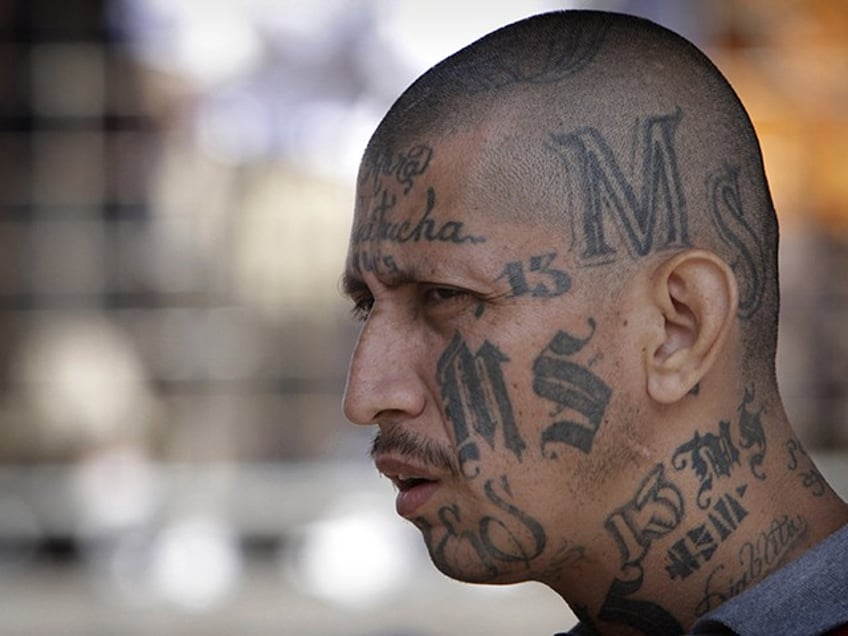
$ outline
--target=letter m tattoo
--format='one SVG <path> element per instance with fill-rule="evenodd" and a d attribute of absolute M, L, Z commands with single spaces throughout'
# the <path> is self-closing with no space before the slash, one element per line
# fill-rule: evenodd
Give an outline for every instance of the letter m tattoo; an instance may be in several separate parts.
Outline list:
<path fill-rule="evenodd" d="M 589 323 L 592 331 L 588 337 L 581 340 L 562 331 L 558 332 L 534 362 L 534 390 L 537 395 L 553 402 L 556 406 L 551 414 L 557 420 L 542 433 L 542 445 L 543 453 L 550 442 L 566 443 L 586 453 L 590 452 L 593 442 L 611 395 L 611 388 L 595 374 L 567 358 L 581 351 L 594 334 L 595 322 L 590 318 Z M 547 456 L 554 459 L 557 455 L 554 451 Z"/>
<path fill-rule="evenodd" d="M 439 360 L 437 367 L 437 378 L 446 415 L 453 427 L 463 473 L 468 477 L 475 477 L 478 471 L 472 473 L 466 472 L 466 462 L 480 460 L 479 450 L 471 434 L 472 430 L 494 448 L 497 429 L 501 427 L 506 447 L 520 459 L 526 445 L 518 431 L 501 368 L 502 364 L 509 360 L 497 347 L 487 340 L 478 350 L 476 354 L 472 354 L 462 336 L 457 332 Z"/>
<path fill-rule="evenodd" d="M 689 244 L 686 207 L 674 145 L 674 132 L 682 116 L 679 111 L 673 115 L 652 117 L 641 123 L 640 148 L 634 148 L 640 169 L 633 170 L 632 181 L 628 178 L 605 138 L 597 129 L 588 127 L 565 134 L 552 134 L 551 139 L 554 150 L 574 173 L 583 202 L 582 224 L 575 228 L 575 239 L 581 246 L 580 257 L 585 264 L 596 264 L 616 260 L 619 256 L 618 246 L 622 241 L 633 258 L 642 257 L 657 249 L 683 247 Z M 617 229 L 618 241 L 614 242 L 610 232 L 611 227 Z"/>

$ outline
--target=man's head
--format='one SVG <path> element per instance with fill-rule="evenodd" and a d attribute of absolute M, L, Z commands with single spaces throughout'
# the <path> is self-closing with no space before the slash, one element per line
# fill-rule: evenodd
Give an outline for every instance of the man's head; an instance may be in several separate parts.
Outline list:
<path fill-rule="evenodd" d="M 498 582 L 537 579 L 562 588 L 562 577 L 594 567 L 633 585 L 644 564 L 617 528 L 631 497 L 664 504 L 652 519 L 659 527 L 639 544 L 682 524 L 685 505 L 700 484 L 671 479 L 673 453 L 697 431 L 736 417 L 743 404 L 779 410 L 774 373 L 778 305 L 776 222 L 753 127 L 733 91 L 711 63 L 687 41 L 649 22 L 627 16 L 575 11 L 539 15 L 490 34 L 430 69 L 398 99 L 370 141 L 361 166 L 345 283 L 365 320 L 350 370 L 344 410 L 353 422 L 380 426 L 373 452 L 379 468 L 399 485 L 398 511 L 421 528 L 434 561 L 444 572 L 464 580 Z M 623 553 L 609 565 L 600 552 L 602 541 Z"/>

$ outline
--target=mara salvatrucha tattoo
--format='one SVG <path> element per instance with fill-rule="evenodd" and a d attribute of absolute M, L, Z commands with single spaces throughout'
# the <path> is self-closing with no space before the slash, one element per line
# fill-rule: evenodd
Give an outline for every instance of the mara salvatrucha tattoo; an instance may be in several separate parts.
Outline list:
<path fill-rule="evenodd" d="M 671 463 L 675 470 L 681 471 L 690 467 L 700 482 L 697 500 L 698 507 L 705 510 L 710 507 L 712 501 L 711 493 L 718 480 L 730 478 L 738 466 L 741 466 L 742 455 L 739 449 L 749 451 L 748 463 L 751 474 L 762 481 L 766 476 L 762 468 L 766 451 L 766 438 L 761 416 L 764 411 L 763 406 L 756 410 L 749 408 L 755 396 L 753 387 L 747 387 L 738 409 L 739 415 L 738 426 L 734 427 L 729 420 L 720 420 L 717 433 L 696 431 L 692 439 L 679 446 L 673 454 Z"/>
<path fill-rule="evenodd" d="M 352 234 L 352 243 L 357 246 L 363 243 L 398 244 L 426 242 L 435 242 L 457 244 L 475 244 L 485 242 L 485 237 L 470 234 L 466 231 L 464 222 L 453 219 L 442 220 L 433 218 L 432 214 L 437 204 L 436 190 L 432 187 L 427 187 L 426 200 L 422 209 L 410 219 L 396 220 L 391 215 L 398 201 L 397 195 L 384 189 L 376 198 L 376 202 L 368 213 L 367 220 L 355 228 Z"/>
<path fill-rule="evenodd" d="M 569 358 L 583 350 L 594 334 L 595 324 L 594 319 L 589 319 L 590 334 L 584 338 L 578 338 L 564 331 L 558 331 L 534 362 L 533 370 L 534 376 L 533 389 L 537 395 L 553 403 L 555 408 L 549 414 L 555 421 L 542 432 L 541 442 L 543 453 L 550 458 L 557 458 L 557 451 L 547 449 L 551 444 L 560 443 L 571 446 L 585 453 L 589 453 L 612 393 L 611 388 L 598 376 L 587 368 Z"/>
<path fill-rule="evenodd" d="M 402 186 L 404 196 L 408 194 L 414 185 L 415 180 L 427 171 L 433 154 L 432 148 L 424 144 L 414 144 L 405 150 L 397 151 L 391 148 L 384 148 L 379 151 L 368 156 L 363 163 L 363 170 L 359 179 L 359 187 L 363 189 L 370 185 L 368 192 L 370 196 L 375 196 L 383 191 L 388 187 L 387 183 Z"/>
<path fill-rule="evenodd" d="M 637 153 L 640 166 L 629 179 L 603 133 L 595 128 L 588 127 L 565 133 L 555 133 L 550 136 L 549 144 L 576 179 L 576 189 L 582 202 L 582 209 L 575 217 L 573 228 L 581 263 L 588 265 L 612 262 L 622 258 L 622 247 L 634 260 L 661 249 L 685 247 L 689 245 L 687 209 L 678 166 L 674 134 L 683 114 L 679 111 L 673 114 L 648 117 L 641 124 Z"/>
<path fill-rule="evenodd" d="M 750 225 L 750 216 L 744 211 L 738 182 L 739 178 L 739 171 L 737 167 L 726 166 L 709 176 L 707 185 L 709 193 L 709 206 L 713 223 L 721 239 L 735 254 L 735 258 L 730 260 L 740 285 L 740 294 L 737 312 L 740 317 L 749 318 L 756 312 L 761 303 L 767 278 L 766 268 L 768 262 L 760 233 Z"/>
<path fill-rule="evenodd" d="M 445 413 L 453 428 L 460 466 L 464 475 L 470 479 L 479 475 L 479 466 L 470 466 L 480 460 L 479 440 L 483 440 L 494 450 L 499 430 L 505 446 L 520 460 L 526 445 L 517 427 L 502 368 L 510 359 L 488 340 L 473 354 L 461 334 L 457 330 L 451 342 L 442 354 L 437 365 L 437 380 Z"/>

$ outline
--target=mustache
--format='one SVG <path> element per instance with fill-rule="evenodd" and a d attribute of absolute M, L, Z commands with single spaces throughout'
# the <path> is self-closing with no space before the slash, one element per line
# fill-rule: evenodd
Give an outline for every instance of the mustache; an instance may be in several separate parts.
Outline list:
<path fill-rule="evenodd" d="M 438 468 L 448 471 L 453 476 L 460 476 L 460 471 L 457 459 L 447 448 L 430 440 L 420 438 L 404 429 L 394 427 L 379 430 L 373 440 L 370 455 L 373 460 L 377 455 L 392 452 L 396 452 L 411 460 L 422 463 L 426 466 Z"/>

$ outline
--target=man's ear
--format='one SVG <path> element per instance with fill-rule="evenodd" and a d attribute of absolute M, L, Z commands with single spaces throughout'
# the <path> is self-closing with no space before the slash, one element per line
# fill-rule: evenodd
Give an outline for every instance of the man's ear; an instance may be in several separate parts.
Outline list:
<path fill-rule="evenodd" d="M 714 363 L 716 357 L 723 348 L 736 318 L 738 291 L 736 277 L 730 266 L 715 254 L 706 250 L 692 249 L 677 254 L 661 264 L 654 273 L 651 282 L 653 300 L 663 319 L 663 326 L 657 333 L 650 351 L 646 351 L 647 389 L 650 396 L 659 403 L 670 404 L 680 400 L 695 388 Z"/>

